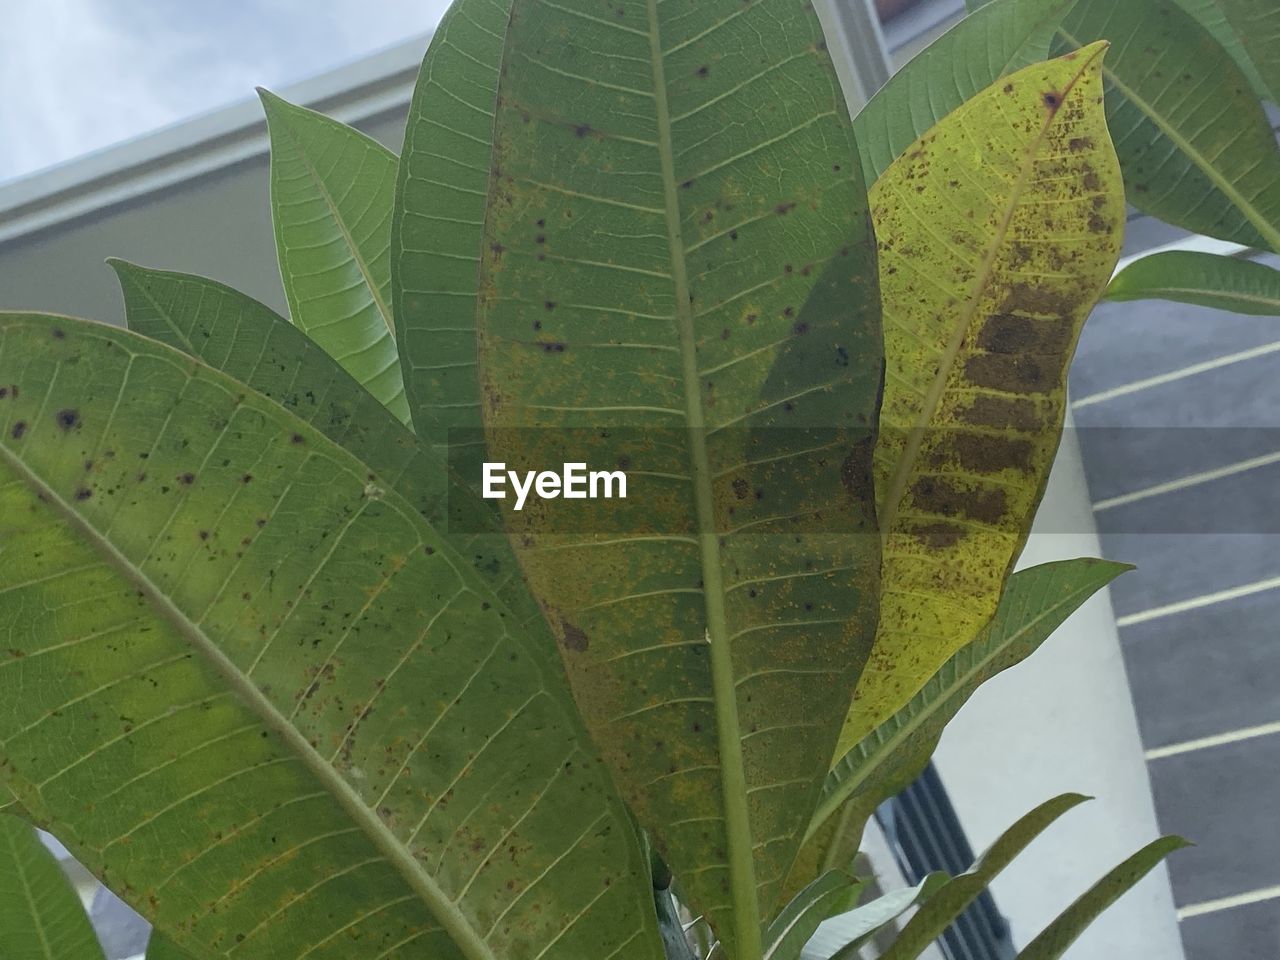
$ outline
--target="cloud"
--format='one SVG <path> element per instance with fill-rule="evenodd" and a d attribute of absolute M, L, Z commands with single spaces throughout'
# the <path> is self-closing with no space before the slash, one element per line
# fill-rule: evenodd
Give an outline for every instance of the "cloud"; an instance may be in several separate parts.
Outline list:
<path fill-rule="evenodd" d="M 447 0 L 249 0 L 235 3 L 197 4 L 176 0 L 11 0 L 6 5 L 6 30 L 0 38 L 0 182 L 20 176 L 249 97 L 255 84 L 280 88 L 432 29 L 447 5 Z"/>

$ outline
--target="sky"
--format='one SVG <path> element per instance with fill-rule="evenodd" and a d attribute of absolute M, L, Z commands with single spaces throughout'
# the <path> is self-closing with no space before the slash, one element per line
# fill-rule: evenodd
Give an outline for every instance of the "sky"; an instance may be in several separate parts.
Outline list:
<path fill-rule="evenodd" d="M 217 0 L 211 4 L 186 0 L 2 0 L 6 28 L 0 35 L 0 184 L 232 103 L 252 99 L 255 85 L 279 89 L 433 29 L 449 0 Z"/>

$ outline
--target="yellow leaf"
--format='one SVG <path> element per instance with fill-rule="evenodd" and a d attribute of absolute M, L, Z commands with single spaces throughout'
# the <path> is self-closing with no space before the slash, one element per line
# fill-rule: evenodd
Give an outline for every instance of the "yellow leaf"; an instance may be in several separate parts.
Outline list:
<path fill-rule="evenodd" d="M 888 169 L 870 192 L 880 255 L 887 379 L 875 457 L 877 500 L 884 545 L 882 612 L 873 655 L 859 683 L 836 757 L 840 757 L 917 692 L 950 655 L 973 638 L 996 609 L 1000 591 L 1025 540 L 1059 442 L 1064 413 L 1066 371 L 1084 320 L 1104 290 L 1119 255 L 1125 214 L 1121 172 L 1104 119 L 1101 70 L 1105 41 L 1052 61 L 1033 65 L 1000 80 L 940 121 Z"/>

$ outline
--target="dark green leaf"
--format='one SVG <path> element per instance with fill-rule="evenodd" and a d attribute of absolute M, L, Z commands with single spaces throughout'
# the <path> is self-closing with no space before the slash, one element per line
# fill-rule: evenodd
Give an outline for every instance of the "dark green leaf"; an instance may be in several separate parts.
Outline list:
<path fill-rule="evenodd" d="M 433 443 L 447 443 L 450 427 L 477 428 L 481 426 L 475 319 L 479 260 L 492 160 L 492 139 L 498 76 L 512 0 L 455 0 L 438 25 L 419 74 L 409 112 L 397 184 L 392 231 L 391 275 L 398 344 L 404 381 L 417 433 Z M 542 301 L 530 305 L 531 312 L 543 308 Z"/>
<path fill-rule="evenodd" d="M 504 513 L 524 570 L 556 629 L 580 709 L 621 786 L 696 910 L 705 913 L 730 956 L 754 958 L 832 752 L 835 732 L 867 653 L 877 610 L 878 546 L 874 543 L 868 445 L 879 393 L 881 354 L 874 251 L 851 126 L 815 11 L 793 0 L 701 0 L 697 4 L 626 0 L 593 9 L 517 0 L 507 38 L 499 92 L 479 288 L 481 396 L 491 458 L 525 470 L 566 461 L 565 438 L 602 438 L 591 466 L 625 462 L 634 486 L 625 500 L 571 508 L 576 529 L 543 521 L 551 508 Z"/>
<path fill-rule="evenodd" d="M 1074 0 L 994 0 L 947 31 L 890 78 L 855 118 L 854 128 L 866 182 L 871 185 L 907 147 L 950 112 L 1008 72 L 1046 58 L 1055 31 Z"/>
<path fill-rule="evenodd" d="M 1269 93 L 1269 100 L 1280 105 L 1280 5 L 1273 0 L 1217 0 L 1240 45 L 1262 79 Z"/>
<path fill-rule="evenodd" d="M 1119 301 L 1146 299 L 1165 299 L 1249 315 L 1280 316 L 1280 272 L 1266 265 L 1233 257 L 1189 251 L 1172 251 L 1145 257 L 1130 264 L 1113 279 L 1107 293 L 1109 299 Z"/>
<path fill-rule="evenodd" d="M 1245 46 L 1224 12 L 1222 0 L 1175 0 L 1178 4 L 1200 23 L 1227 50 L 1249 80 L 1253 91 L 1261 98 L 1271 98 L 1271 93 L 1257 68 L 1245 50 Z"/>
<path fill-rule="evenodd" d="M 1104 66 L 1108 122 L 1121 160 L 1129 202 L 1140 209 L 1193 232 L 1280 251 L 1280 154 L 1272 128 L 1240 67 L 1205 28 L 1172 0 L 1117 3 L 1113 0 L 1079 0 L 1062 26 L 1063 49 L 1073 49 L 1103 38 L 1113 43 Z"/>

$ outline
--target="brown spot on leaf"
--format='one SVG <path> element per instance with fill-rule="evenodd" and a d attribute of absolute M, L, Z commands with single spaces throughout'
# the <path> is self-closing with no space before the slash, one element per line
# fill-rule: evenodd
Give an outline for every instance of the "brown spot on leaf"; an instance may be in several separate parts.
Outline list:
<path fill-rule="evenodd" d="M 1034 402 L 1022 398 L 1000 397 L 981 395 L 966 409 L 959 411 L 959 417 L 971 425 L 1013 429 L 1020 431 L 1033 431 L 1039 428 L 1039 420 Z"/>
<path fill-rule="evenodd" d="M 1006 469 L 1029 470 L 1032 453 L 1032 444 L 1028 440 L 995 435 L 966 433 L 957 434 L 951 442 L 959 463 L 964 470 L 982 474 L 994 473 Z"/>
<path fill-rule="evenodd" d="M 921 544 L 932 549 L 943 549 L 951 547 L 961 540 L 964 534 L 964 529 L 960 526 L 942 521 L 938 521 L 909 527 L 906 532 L 917 539 Z"/>
<path fill-rule="evenodd" d="M 18 440 L 22 438 L 26 431 L 27 425 L 25 421 L 20 420 L 15 422 L 11 430 L 11 435 L 14 440 Z"/>
<path fill-rule="evenodd" d="M 570 650 L 577 652 L 585 652 L 589 646 L 589 639 L 583 630 L 569 621 L 561 619 L 564 646 Z"/>
<path fill-rule="evenodd" d="M 59 426 L 63 431 L 68 431 L 80 425 L 80 417 L 78 411 L 74 409 L 67 408 L 59 411 L 56 417 Z"/>
<path fill-rule="evenodd" d="M 927 476 L 916 481 L 910 492 L 914 502 L 913 510 L 934 513 L 944 517 L 961 517 L 996 526 L 1004 517 L 1007 509 L 1007 494 L 1002 488 L 976 490 L 962 488 L 949 480 L 937 477 Z"/>

